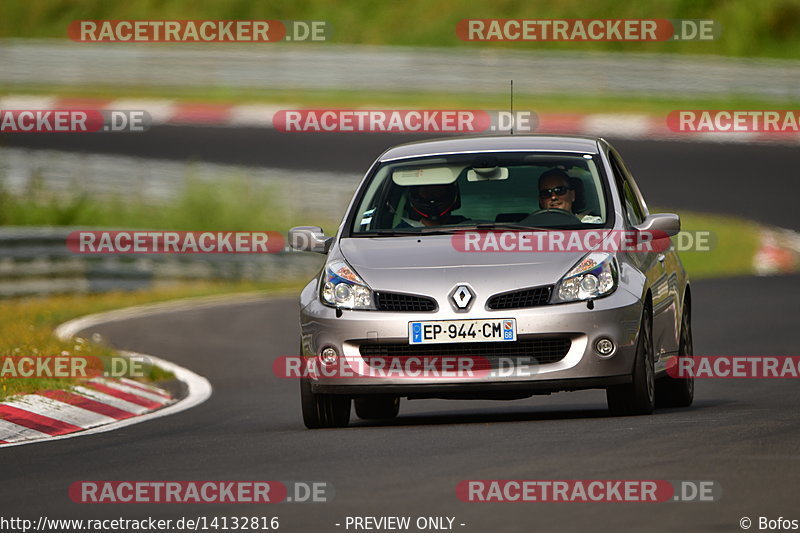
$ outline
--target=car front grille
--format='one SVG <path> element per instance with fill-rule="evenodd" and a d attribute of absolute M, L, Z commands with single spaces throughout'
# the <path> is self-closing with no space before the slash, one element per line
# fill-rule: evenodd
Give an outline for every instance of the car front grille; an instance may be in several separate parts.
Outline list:
<path fill-rule="evenodd" d="M 408 294 L 381 292 L 375 291 L 375 300 L 377 309 L 381 311 L 408 312 L 431 312 L 437 309 L 436 301 L 432 298 Z"/>
<path fill-rule="evenodd" d="M 511 342 L 446 343 L 423 345 L 411 345 L 404 343 L 364 343 L 359 346 L 360 355 L 369 363 L 371 358 L 387 360 L 395 358 L 405 359 L 411 357 L 423 358 L 438 357 L 480 357 L 488 360 L 493 369 L 499 358 L 507 358 L 513 360 L 526 357 L 526 362 L 542 364 L 554 363 L 563 359 L 567 354 L 571 346 L 571 339 L 563 337 L 556 338 L 541 338 L 523 339 Z"/>
<path fill-rule="evenodd" d="M 489 309 L 496 310 L 526 308 L 546 305 L 551 297 L 552 286 L 538 287 L 497 294 L 488 299 L 487 306 Z"/>

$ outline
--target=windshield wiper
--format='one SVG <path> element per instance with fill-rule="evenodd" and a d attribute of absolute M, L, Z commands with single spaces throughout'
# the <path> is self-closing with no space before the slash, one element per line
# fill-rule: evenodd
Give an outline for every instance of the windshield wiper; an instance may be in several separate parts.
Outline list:
<path fill-rule="evenodd" d="M 408 228 L 382 229 L 377 229 L 363 232 L 353 233 L 353 236 L 367 237 L 374 236 L 402 236 L 450 234 L 466 231 L 491 230 L 517 230 L 540 231 L 550 231 L 554 229 L 563 229 L 559 227 L 537 227 L 508 222 L 501 222 L 497 223 L 487 222 L 467 225 L 445 226 L 428 226 Z"/>
<path fill-rule="evenodd" d="M 398 228 L 396 229 L 381 229 L 359 232 L 355 232 L 351 235 L 364 237 L 375 236 L 410 236 L 419 234 L 418 228 Z"/>
<path fill-rule="evenodd" d="M 546 231 L 551 228 L 528 226 L 515 223 L 507 223 L 501 222 L 499 223 L 481 223 L 466 225 L 443 227 L 430 227 L 427 229 L 444 231 L 450 233 L 462 231 L 491 230 L 497 229 Z M 423 228 L 423 232 L 427 233 Z"/>
<path fill-rule="evenodd" d="M 545 230 L 549 229 L 545 227 L 537 227 L 510 222 L 493 222 L 491 223 L 480 223 L 475 225 L 476 229 L 515 229 L 538 230 Z"/>

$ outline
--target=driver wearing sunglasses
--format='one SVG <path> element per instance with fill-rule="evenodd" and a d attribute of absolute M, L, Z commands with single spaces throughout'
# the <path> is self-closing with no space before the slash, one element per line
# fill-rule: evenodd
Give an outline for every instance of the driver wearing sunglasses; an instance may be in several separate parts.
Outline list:
<path fill-rule="evenodd" d="M 568 175 L 563 171 L 559 169 L 552 169 L 545 172 L 540 176 L 539 183 L 539 205 L 541 209 L 560 209 L 565 211 L 572 212 L 572 205 L 575 200 L 575 191 L 569 184 Z"/>
<path fill-rule="evenodd" d="M 538 185 L 539 193 L 539 207 L 544 210 L 549 209 L 557 209 L 573 213 L 573 204 L 576 198 L 576 191 L 570 184 L 569 175 L 564 171 L 558 168 L 554 168 L 544 172 L 540 177 Z M 583 222 L 595 223 L 603 220 L 599 217 L 590 215 L 582 215 L 574 215 Z"/>

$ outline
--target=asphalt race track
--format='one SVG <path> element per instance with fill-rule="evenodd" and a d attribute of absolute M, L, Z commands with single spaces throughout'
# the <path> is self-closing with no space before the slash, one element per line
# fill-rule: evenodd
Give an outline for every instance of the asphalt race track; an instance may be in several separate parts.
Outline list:
<path fill-rule="evenodd" d="M 375 425 L 356 420 L 349 429 L 307 431 L 301 423 L 298 383 L 273 377 L 270 366 L 275 356 L 295 354 L 299 335 L 296 300 L 267 300 L 146 316 L 93 328 L 117 347 L 156 355 L 187 367 L 211 380 L 215 392 L 206 403 L 181 413 L 103 434 L 6 449 L 2 454 L 0 500 L 5 515 L 59 518 L 124 518 L 239 515 L 280 517 L 282 531 L 337 531 L 347 515 L 454 516 L 457 532 L 653 530 L 658 531 L 740 531 L 739 518 L 761 516 L 799 518 L 796 493 L 800 470 L 800 389 L 795 380 L 707 380 L 698 382 L 695 404 L 687 410 L 660 410 L 648 417 L 608 417 L 603 391 L 564 393 L 510 402 L 404 401 L 397 421 Z M 616 143 L 652 204 L 735 214 L 797 230 L 794 194 L 780 194 L 780 187 L 796 192 L 797 147 L 624 141 Z M 281 134 L 262 130 L 233 131 L 216 128 L 156 128 L 136 142 L 108 140 L 114 136 L 91 136 L 91 147 L 76 136 L 17 136 L 25 145 L 160 157 L 201 157 L 220 162 L 349 171 L 360 171 L 385 147 L 401 136 Z M 693 284 L 695 353 L 703 355 L 796 355 L 799 275 L 703 281 Z M 181 505 L 79 505 L 69 501 L 68 486 L 78 480 L 325 480 L 336 488 L 332 503 L 263 506 Z M 628 479 L 715 480 L 722 486 L 722 499 L 714 503 L 586 504 L 464 503 L 455 498 L 456 483 L 469 479 Z"/>

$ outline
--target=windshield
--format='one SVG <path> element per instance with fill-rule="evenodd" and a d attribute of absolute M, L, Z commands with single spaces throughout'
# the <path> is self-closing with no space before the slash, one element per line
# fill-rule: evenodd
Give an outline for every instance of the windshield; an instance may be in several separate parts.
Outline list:
<path fill-rule="evenodd" d="M 472 227 L 527 227 L 561 229 L 596 228 L 606 225 L 608 211 L 597 157 L 586 154 L 493 153 L 489 154 L 461 154 L 411 159 L 384 163 L 374 172 L 350 221 L 350 235 L 393 235 L 453 232 Z"/>

